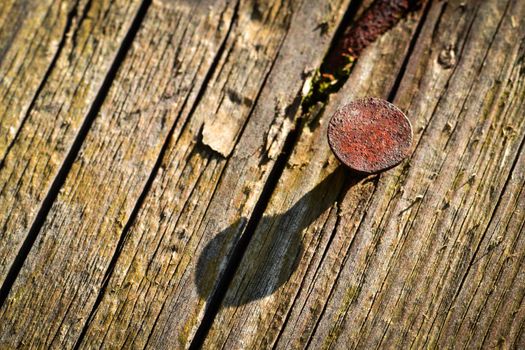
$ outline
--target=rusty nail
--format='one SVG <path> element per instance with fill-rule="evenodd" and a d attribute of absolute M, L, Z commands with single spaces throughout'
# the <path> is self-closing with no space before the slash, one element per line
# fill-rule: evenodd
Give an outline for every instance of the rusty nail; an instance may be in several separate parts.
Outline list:
<path fill-rule="evenodd" d="M 338 109 L 331 118 L 328 127 L 328 142 L 336 157 L 347 167 L 357 172 L 364 173 L 375 173 L 392 168 L 397 165 L 409 155 L 412 142 L 412 128 L 409 120 L 401 110 L 392 104 L 384 100 L 376 98 L 366 98 L 356 100 Z"/>

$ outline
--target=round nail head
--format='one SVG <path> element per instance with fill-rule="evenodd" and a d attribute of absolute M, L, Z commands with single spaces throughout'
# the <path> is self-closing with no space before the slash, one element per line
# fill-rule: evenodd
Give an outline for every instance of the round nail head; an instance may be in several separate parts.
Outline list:
<path fill-rule="evenodd" d="M 328 126 L 328 142 L 333 152 L 340 161 L 349 168 L 360 173 L 375 173 L 392 168 L 397 165 L 409 155 L 412 142 L 412 128 L 409 120 L 401 110 L 392 104 L 384 100 L 376 98 L 366 98 L 356 100 L 338 109 L 332 117 Z"/>

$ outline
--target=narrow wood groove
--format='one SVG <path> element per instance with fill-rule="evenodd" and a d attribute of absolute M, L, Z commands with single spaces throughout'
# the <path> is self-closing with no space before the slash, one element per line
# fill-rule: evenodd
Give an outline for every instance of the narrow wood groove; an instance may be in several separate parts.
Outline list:
<path fill-rule="evenodd" d="M 88 0 L 86 4 L 82 13 L 77 21 L 77 23 L 81 23 L 86 19 L 90 9 L 91 9 L 93 0 Z M 80 28 L 80 26 L 77 26 L 73 32 L 71 36 L 71 40 L 73 44 L 73 47 L 75 47 L 78 33 L 78 31 Z M 110 7 L 109 7 L 105 15 L 109 12 Z"/>
<path fill-rule="evenodd" d="M 43 224 L 69 172 L 87 134 L 107 94 L 121 64 L 131 46 L 137 32 L 151 2 L 151 0 L 144 0 L 141 4 L 133 21 L 121 44 L 96 96 L 88 111 L 76 136 L 59 169 L 38 209 L 37 213 L 22 244 L 20 249 L 17 254 L 7 273 L 5 281 L 0 289 L 0 307 L 3 306 L 16 279 L 34 243 Z M 71 16 L 71 22 L 75 16 Z"/>
<path fill-rule="evenodd" d="M 4 60 L 4 57 L 15 39 L 16 35 L 17 35 L 21 28 L 21 24 L 18 20 L 17 22 L 16 29 L 12 34 L 9 39 L 7 43 L 4 44 L 4 49 L 0 54 L 0 60 Z M 13 86 L 14 82 L 11 82 L 8 88 L 5 93 L 2 97 L 6 97 L 6 96 Z M 43 17 L 44 19 L 48 17 L 51 11 L 51 7 L 48 7 L 45 16 Z M 35 33 L 31 38 L 30 42 L 30 46 L 32 46 L 35 41 L 35 35 L 36 37 Z M 14 64 L 16 63 L 12 59 L 9 66 L 9 70 L 12 69 Z M 25 56 L 24 54 L 24 59 L 28 59 L 28 53 L 26 52 Z M 67 21 L 67 14 L 66 16 L 66 23 Z M 57 23 L 55 22 L 52 24 L 54 25 Z M 10 99 L 10 104 L 12 101 L 12 99 Z M 4 28 L 0 29 L 4 30 Z"/>
<path fill-rule="evenodd" d="M 525 343 L 525 296 L 525 147 L 523 46 L 525 4 L 518 0 L 396 0 L 398 4 L 418 3 L 413 12 L 386 29 L 354 57 L 350 48 L 344 85 L 316 87 L 316 75 L 331 80 L 323 67 L 337 40 L 362 17 L 385 29 L 367 9 L 386 0 L 273 1 L 69 0 L 19 3 L 5 0 L 9 11 L 0 14 L 6 33 L 0 37 L 14 42 L 5 52 L 0 89 L 5 101 L 0 149 L 0 235 L 7 237 L 0 251 L 0 348 L 34 347 L 93 348 L 202 348 L 243 349 L 428 347 L 515 347 Z M 367 95 L 392 101 L 407 113 L 413 126 L 413 154 L 403 164 L 379 175 L 361 178 L 345 171 L 326 143 L 327 120 L 341 105 Z M 325 98 L 305 109 L 312 92 L 326 93 Z"/>
<path fill-rule="evenodd" d="M 393 102 L 399 89 L 399 87 L 404 76 L 410 59 L 414 50 L 416 44 L 420 36 L 420 34 L 429 12 L 433 1 L 429 0 L 425 2 L 421 17 L 411 39 L 406 53 L 402 64 L 399 71 L 397 73 L 396 78 L 387 99 L 388 101 Z M 446 6 L 446 2 L 443 6 L 445 8 Z"/>
<path fill-rule="evenodd" d="M 258 200 L 248 221 L 244 233 L 239 239 L 232 252 L 229 259 L 223 276 L 217 284 L 215 291 L 209 299 L 204 316 L 200 324 L 190 345 L 189 349 L 200 349 L 202 346 L 207 335 L 218 312 L 227 290 L 243 257 L 251 238 L 267 207 L 273 192 L 286 166 L 289 157 L 299 137 L 301 128 L 304 124 L 304 119 L 300 117 L 299 125 L 288 134 L 281 153 L 278 157 L 269 175 Z"/>
<path fill-rule="evenodd" d="M 37 100 L 41 93 L 51 73 L 54 69 L 67 40 L 69 33 L 73 26 L 73 19 L 78 16 L 78 12 L 79 0 L 77 0 L 67 15 L 63 33 L 57 47 L 57 49 L 40 82 L 36 90 L 20 123 L 17 128 L 13 137 L 7 146 L 4 153 L 0 159 L 0 170 L 4 165 L 4 163 L 7 156 L 16 142 L 19 136 L 21 131 L 29 117 Z M 85 13 L 83 13 L 81 19 L 77 22 L 80 23 L 85 16 Z M 1 288 L 0 291 L 0 307 L 2 302 L 1 293 Z M 87 8 L 82 12 L 86 12 Z"/>
<path fill-rule="evenodd" d="M 220 308 L 222 302 L 240 264 L 252 237 L 258 225 L 261 220 L 279 180 L 283 173 L 290 156 L 295 146 L 301 135 L 301 131 L 311 118 L 308 117 L 314 113 L 303 111 L 301 115 L 298 119 L 291 132 L 287 136 L 283 148 L 270 172 L 270 173 L 252 213 L 247 223 L 243 234 L 239 239 L 234 248 L 228 261 L 224 274 L 217 285 L 215 291 L 209 299 L 206 308 L 204 316 L 200 324 L 190 345 L 190 349 L 201 349 L 209 331 Z M 350 3 L 336 32 L 331 41 L 331 50 L 333 47 L 333 43 L 343 34 L 345 29 L 351 24 L 358 10 L 361 6 L 363 0 L 357 0 Z M 299 92 L 297 98 L 301 97 Z M 328 57 L 329 50 L 325 57 Z M 298 109 L 302 107 L 297 106 Z"/>

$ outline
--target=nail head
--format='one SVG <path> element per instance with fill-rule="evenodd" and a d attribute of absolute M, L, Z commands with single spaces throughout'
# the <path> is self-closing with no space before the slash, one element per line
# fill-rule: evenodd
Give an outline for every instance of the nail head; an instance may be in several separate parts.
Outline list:
<path fill-rule="evenodd" d="M 349 168 L 360 173 L 375 173 L 392 168 L 408 156 L 410 152 L 412 141 L 412 128 L 409 120 L 401 110 L 387 101 L 377 98 L 365 98 L 356 100 L 338 109 L 332 117 L 328 126 L 328 142 L 333 152 L 340 161 Z"/>

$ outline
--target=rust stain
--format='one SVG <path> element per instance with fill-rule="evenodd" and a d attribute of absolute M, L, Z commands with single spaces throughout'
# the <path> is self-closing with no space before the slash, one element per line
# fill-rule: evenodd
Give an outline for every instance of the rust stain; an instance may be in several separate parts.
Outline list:
<path fill-rule="evenodd" d="M 362 15 L 355 23 L 347 28 L 341 38 L 335 44 L 326 61 L 327 74 L 333 74 L 340 70 L 344 70 L 348 64 L 352 64 L 365 48 L 390 29 L 409 12 L 414 10 L 420 5 L 421 1 L 413 0 L 376 0 Z"/>
<path fill-rule="evenodd" d="M 383 34 L 393 27 L 410 12 L 419 9 L 426 0 L 375 0 L 354 23 L 348 26 L 341 36 L 334 44 L 319 70 L 312 79 L 311 88 L 304 94 L 302 106 L 305 111 L 318 102 L 325 101 L 328 96 L 339 89 L 344 83 L 349 75 L 354 64 L 364 49 L 376 40 Z"/>

